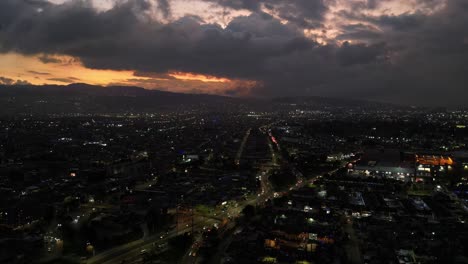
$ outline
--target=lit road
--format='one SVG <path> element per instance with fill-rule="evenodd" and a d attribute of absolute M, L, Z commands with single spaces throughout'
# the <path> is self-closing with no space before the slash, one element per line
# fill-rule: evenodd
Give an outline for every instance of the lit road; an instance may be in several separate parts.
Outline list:
<path fill-rule="evenodd" d="M 272 199 L 274 196 L 274 191 L 269 178 L 272 169 L 278 166 L 278 160 L 281 154 L 276 152 L 271 143 L 268 133 L 266 133 L 267 125 L 258 129 L 264 134 L 268 135 L 268 143 L 272 156 L 272 162 L 263 166 L 258 176 L 260 183 L 261 190 L 257 195 L 252 198 L 245 201 L 238 201 L 235 206 L 228 207 L 225 213 L 232 218 L 236 218 L 239 217 L 243 209 L 248 205 L 252 205 L 257 206 L 265 203 L 268 199 Z M 227 230 L 224 238 L 218 246 L 215 254 L 211 259 L 209 263 L 220 263 L 223 255 L 233 240 L 234 229 L 236 226 L 234 221 L 230 221 L 224 229 Z M 182 263 L 196 263 L 197 259 L 193 257 L 185 256 Z M 236 231 L 242 231 L 242 227 L 238 227 Z M 247 133 L 250 134 L 250 129 Z"/>
<path fill-rule="evenodd" d="M 362 263 L 361 252 L 359 248 L 359 242 L 354 230 L 352 222 L 352 218 L 346 218 L 346 223 L 344 227 L 344 231 L 348 234 L 349 238 L 349 242 L 348 240 L 344 247 L 345 247 L 346 252 L 347 256 L 351 263 L 355 264 Z"/>
<path fill-rule="evenodd" d="M 250 135 L 252 129 L 250 128 L 249 128 L 244 136 L 238 151 L 236 155 L 235 164 L 238 165 L 240 164 L 240 160 L 245 147 L 245 145 Z"/>
<path fill-rule="evenodd" d="M 190 232 L 193 227 L 190 226 L 183 229 L 175 230 L 170 231 L 168 234 L 162 233 L 148 237 L 145 239 L 136 240 L 101 253 L 89 259 L 86 263 L 89 264 L 104 264 L 119 263 L 123 261 L 128 261 L 136 258 L 141 255 L 141 250 L 146 250 L 149 252 L 155 248 L 154 245 L 161 245 L 162 243 L 166 243 L 169 239 L 186 232 Z M 202 221 L 194 221 L 194 230 L 201 230 L 205 226 L 210 226 L 218 221 L 211 219 L 205 219 Z"/>

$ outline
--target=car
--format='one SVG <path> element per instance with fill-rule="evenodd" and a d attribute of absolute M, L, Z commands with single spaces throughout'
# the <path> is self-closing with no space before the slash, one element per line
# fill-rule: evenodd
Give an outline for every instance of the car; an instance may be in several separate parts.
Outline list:
<path fill-rule="evenodd" d="M 159 248 L 163 248 L 168 246 L 168 243 L 161 243 L 163 244 L 159 244 L 158 247 Z"/>

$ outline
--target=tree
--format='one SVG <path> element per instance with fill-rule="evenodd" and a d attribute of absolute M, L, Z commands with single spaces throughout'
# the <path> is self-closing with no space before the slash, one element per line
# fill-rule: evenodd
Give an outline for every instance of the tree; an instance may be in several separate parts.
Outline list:
<path fill-rule="evenodd" d="M 242 211 L 243 215 L 248 219 L 250 219 L 254 217 L 256 213 L 256 208 L 252 205 L 247 205 L 247 207 L 246 205 Z"/>

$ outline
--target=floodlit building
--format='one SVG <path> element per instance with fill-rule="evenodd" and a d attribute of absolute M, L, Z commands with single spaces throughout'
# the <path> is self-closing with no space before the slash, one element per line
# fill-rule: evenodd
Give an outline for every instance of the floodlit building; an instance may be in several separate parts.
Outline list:
<path fill-rule="evenodd" d="M 408 181 L 415 176 L 415 169 L 414 162 L 402 152 L 393 149 L 385 150 L 372 149 L 366 151 L 358 162 L 356 162 L 350 171 L 351 175 L 370 176 L 386 178 L 391 178 L 399 180 Z"/>

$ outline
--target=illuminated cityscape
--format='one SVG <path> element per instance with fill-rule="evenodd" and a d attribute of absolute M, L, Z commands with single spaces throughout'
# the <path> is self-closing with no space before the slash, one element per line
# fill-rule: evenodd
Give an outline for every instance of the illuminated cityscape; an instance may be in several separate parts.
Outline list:
<path fill-rule="evenodd" d="M 0 264 L 243 264 L 256 263 L 335 264 L 405 264 L 468 263 L 468 74 L 468 1 L 464 0 L 31 0 L 0 0 Z"/>
<path fill-rule="evenodd" d="M 331 105 L 329 101 L 319 104 L 320 98 L 311 103 L 255 102 L 229 99 L 220 110 L 217 97 L 214 103 L 187 107 L 170 102 L 162 110 L 114 113 L 52 113 L 35 115 L 25 112 L 3 117 L 0 124 L 1 189 L 2 261 L 25 263 L 40 259 L 40 263 L 82 262 L 81 263 L 242 263 L 300 262 L 380 263 L 386 259 L 396 262 L 403 258 L 410 263 L 453 263 L 465 254 L 467 213 L 466 200 L 468 169 L 467 131 L 468 110 L 439 110 L 382 105 L 368 106 Z M 88 102 L 81 102 L 79 110 Z"/>

